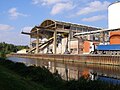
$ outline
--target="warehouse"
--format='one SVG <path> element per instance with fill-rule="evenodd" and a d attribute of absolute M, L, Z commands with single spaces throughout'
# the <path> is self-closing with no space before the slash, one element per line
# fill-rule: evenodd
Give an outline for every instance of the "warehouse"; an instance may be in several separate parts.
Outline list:
<path fill-rule="evenodd" d="M 88 32 L 101 29 L 102 28 L 98 28 L 90 26 L 83 25 L 70 23 L 58 21 L 52 20 L 47 19 L 49 20 L 44 20 L 39 26 L 35 26 L 30 32 L 31 33 L 22 32 L 22 34 L 26 34 L 30 36 L 30 48 L 29 53 L 46 53 L 63 54 L 67 53 L 76 54 L 82 54 L 84 50 L 83 49 L 83 41 L 86 40 L 90 40 L 92 38 L 93 40 L 93 36 L 89 35 L 85 36 L 82 37 L 82 40 L 78 39 L 80 38 L 75 38 L 72 36 L 76 33 L 83 32 Z"/>

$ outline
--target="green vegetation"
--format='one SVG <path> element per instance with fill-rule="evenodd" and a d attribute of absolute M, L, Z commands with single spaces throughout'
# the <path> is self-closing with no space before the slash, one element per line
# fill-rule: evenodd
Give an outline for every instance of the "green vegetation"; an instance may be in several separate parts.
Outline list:
<path fill-rule="evenodd" d="M 39 85 L 35 83 L 25 79 L 21 77 L 15 73 L 8 69 L 2 66 L 0 66 L 0 90 L 46 90 L 46 89 Z"/>
<path fill-rule="evenodd" d="M 42 67 L 28 66 L 30 67 L 25 66 L 25 64 L 21 63 L 15 63 L 11 61 L 7 60 L 6 60 L 2 58 L 0 61 L 0 66 L 4 67 L 15 73 L 15 74 L 20 76 L 22 79 L 27 80 L 30 82 L 33 82 L 41 86 L 52 89 L 53 90 L 53 89 L 56 90 L 56 88 L 58 88 L 60 83 L 61 84 L 62 84 L 62 80 L 60 76 L 56 73 L 52 74 L 53 73 L 49 72 L 49 70 L 44 67 L 40 68 Z M 16 81 L 12 83 L 12 82 L 11 80 L 11 84 L 16 83 L 20 82 L 18 81 Z M 7 82 L 3 82 L 1 83 L 5 83 Z M 43 90 L 45 89 L 41 89 L 39 90 Z M 12 90 L 14 89 L 9 89 Z M 20 89 L 23 90 L 25 89 Z M 7 90 L 6 88 L 5 90 Z M 28 90 L 30 90 L 29 88 Z M 33 90 L 32 88 L 31 90 Z M 37 90 L 36 88 L 35 90 Z M 9 83 L 9 80 L 8 81 Z"/>
<path fill-rule="evenodd" d="M 1 43 L 0 44 L 0 53 L 8 54 L 12 52 L 16 52 L 22 49 L 28 49 L 28 46 L 23 46 L 19 45 L 17 46 L 12 44 L 8 44 L 4 42 L 3 42 Z"/>
<path fill-rule="evenodd" d="M 44 67 L 29 66 L 29 67 L 24 65 L 23 63 L 15 63 L 11 61 L 2 59 L 1 61 L 0 59 L 0 71 L 1 69 L 0 76 L 0 90 L 4 89 L 5 90 L 42 90 L 46 89 L 47 90 L 120 90 L 120 85 L 111 84 L 106 82 L 98 81 L 100 80 L 95 81 L 87 80 L 81 77 L 79 80 L 74 80 L 66 81 L 62 80 L 60 76 L 57 72 L 53 74 L 47 69 Z M 9 88 L 6 87 L 8 86 Z"/>

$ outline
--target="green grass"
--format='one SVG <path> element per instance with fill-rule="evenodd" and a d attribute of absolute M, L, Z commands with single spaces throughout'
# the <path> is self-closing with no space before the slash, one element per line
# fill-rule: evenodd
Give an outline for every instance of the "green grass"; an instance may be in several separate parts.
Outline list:
<path fill-rule="evenodd" d="M 44 87 L 37 84 L 28 80 L 27 80 L 20 76 L 8 69 L 0 65 L 0 90 L 48 90 L 44 88 Z"/>

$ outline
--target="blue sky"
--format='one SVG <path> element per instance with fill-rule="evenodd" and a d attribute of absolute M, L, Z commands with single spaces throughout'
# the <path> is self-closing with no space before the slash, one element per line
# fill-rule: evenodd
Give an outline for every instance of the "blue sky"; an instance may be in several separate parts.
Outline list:
<path fill-rule="evenodd" d="M 70 22 L 75 23 L 82 24 L 99 27 L 103 28 L 107 28 L 108 27 L 107 22 L 108 22 L 107 17 L 107 6 L 116 0 L 1 0 L 0 5 L 0 42 L 5 42 L 18 45 L 28 45 L 29 43 L 29 36 L 23 35 L 21 33 L 22 30 L 25 31 L 29 32 L 31 28 L 35 26 L 35 25 L 39 25 L 40 23 L 46 19 L 52 19 L 62 21 Z"/>

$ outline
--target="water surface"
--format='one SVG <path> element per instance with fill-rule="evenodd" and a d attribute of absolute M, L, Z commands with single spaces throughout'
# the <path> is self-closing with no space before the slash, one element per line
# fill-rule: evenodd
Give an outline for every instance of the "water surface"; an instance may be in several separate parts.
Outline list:
<path fill-rule="evenodd" d="M 105 65 L 93 64 L 78 63 L 59 62 L 55 61 L 43 60 L 35 59 L 23 58 L 13 57 L 9 57 L 8 59 L 13 61 L 16 62 L 21 62 L 27 65 L 28 66 L 32 65 L 41 66 L 41 67 L 44 66 L 47 68 L 53 73 L 57 71 L 58 71 L 58 72 L 61 76 L 63 79 L 68 80 L 73 79 L 77 79 L 81 77 L 82 76 L 86 76 L 91 74 L 92 73 L 96 73 L 98 77 L 99 75 L 100 79 L 108 81 L 110 80 L 114 81 L 117 80 L 117 82 L 120 82 L 120 66 Z"/>

